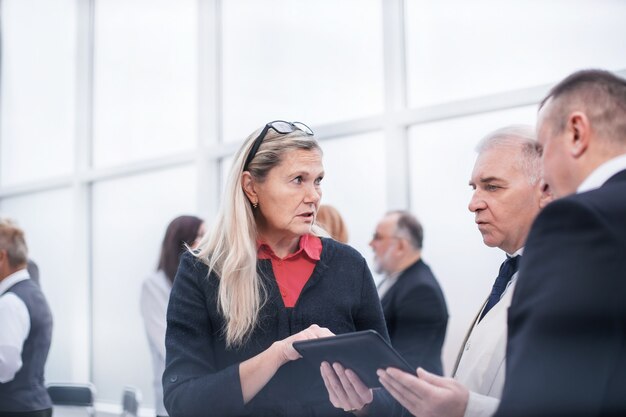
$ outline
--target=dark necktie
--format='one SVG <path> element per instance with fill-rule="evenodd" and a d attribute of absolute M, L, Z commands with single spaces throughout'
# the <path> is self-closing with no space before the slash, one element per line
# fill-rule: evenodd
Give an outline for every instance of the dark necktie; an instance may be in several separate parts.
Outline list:
<path fill-rule="evenodd" d="M 491 308 L 497 304 L 512 277 L 518 269 L 520 255 L 513 257 L 508 257 L 502 264 L 498 275 L 493 285 L 491 293 L 480 317 L 479 322 L 484 317 Z"/>

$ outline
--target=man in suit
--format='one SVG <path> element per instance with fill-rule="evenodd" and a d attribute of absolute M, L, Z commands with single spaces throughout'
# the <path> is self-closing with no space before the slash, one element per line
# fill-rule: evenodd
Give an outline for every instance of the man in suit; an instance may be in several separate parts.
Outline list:
<path fill-rule="evenodd" d="M 379 294 L 391 342 L 398 352 L 415 368 L 419 366 L 438 374 L 442 374 L 441 350 L 445 337 L 448 318 L 446 303 L 440 287 L 428 265 L 421 258 L 423 238 L 423 228 L 413 215 L 405 211 L 393 211 L 386 214 L 377 226 L 370 244 L 374 252 L 375 271 L 386 274 L 378 287 Z"/>
<path fill-rule="evenodd" d="M 538 213 L 552 198 L 541 181 L 541 149 L 536 141 L 533 128 L 526 126 L 509 126 L 491 133 L 483 139 L 477 147 L 478 155 L 469 184 L 474 190 L 468 209 L 475 214 L 475 221 L 486 245 L 490 247 L 497 247 L 507 254 L 487 300 L 480 309 L 470 328 L 453 373 L 454 378 L 442 378 L 418 368 L 417 375 L 390 368 L 379 372 L 380 379 L 387 390 L 407 409 L 415 416 L 492 416 L 496 411 L 504 382 L 507 323 L 507 311 L 516 284 L 517 268 L 531 224 Z"/>
<path fill-rule="evenodd" d="M 23 232 L 13 222 L 0 218 L 0 416 L 49 417 L 52 413 L 52 405 L 44 384 L 44 367 L 51 343 L 52 319 L 49 307 L 39 286 L 30 279 L 27 269 L 27 248 Z"/>
<path fill-rule="evenodd" d="M 543 149 L 544 178 L 560 199 L 552 203 L 539 215 L 530 232 L 517 288 L 509 312 L 506 383 L 497 416 L 609 416 L 626 415 L 626 81 L 606 71 L 588 70 L 572 74 L 553 88 L 541 104 L 538 119 L 538 137 Z"/>

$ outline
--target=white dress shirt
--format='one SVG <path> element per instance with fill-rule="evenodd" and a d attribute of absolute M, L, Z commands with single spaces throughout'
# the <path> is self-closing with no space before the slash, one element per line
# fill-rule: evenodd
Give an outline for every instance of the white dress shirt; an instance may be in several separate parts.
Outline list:
<path fill-rule="evenodd" d="M 22 366 L 22 353 L 23 345 L 30 331 L 30 318 L 28 310 L 24 302 L 17 296 L 13 293 L 6 293 L 12 286 L 24 280 L 29 279 L 29 275 L 26 269 L 21 269 L 3 279 L 0 283 L 0 383 L 5 383 L 13 380 L 15 376 Z"/>
<path fill-rule="evenodd" d="M 507 331 L 507 317 L 518 274 L 517 271 L 509 282 L 499 301 L 480 321 L 476 320 L 472 326 L 471 331 L 463 348 L 463 352 L 457 369 L 454 378 L 470 390 L 465 417 L 488 417 L 494 415 L 498 407 L 505 380 L 505 366 Z M 507 256 L 512 257 L 522 255 L 524 247 Z M 477 319 L 482 314 L 483 305 Z"/>
<path fill-rule="evenodd" d="M 621 171 L 626 169 L 626 154 L 622 154 L 605 162 L 596 168 L 579 186 L 576 193 L 580 193 L 599 188 L 612 176 Z"/>
<path fill-rule="evenodd" d="M 385 275 L 385 277 L 378 283 L 377 288 L 378 295 L 381 300 L 384 296 L 391 288 L 397 281 L 399 277 L 403 271 L 399 272 Z"/>
<path fill-rule="evenodd" d="M 152 356 L 153 370 L 153 385 L 155 397 L 155 404 L 156 414 L 160 416 L 168 415 L 163 403 L 162 377 L 165 367 L 165 343 L 167 307 L 171 290 L 171 284 L 163 271 L 159 270 L 145 279 L 143 283 L 141 292 L 140 305 L 145 327 Z"/>

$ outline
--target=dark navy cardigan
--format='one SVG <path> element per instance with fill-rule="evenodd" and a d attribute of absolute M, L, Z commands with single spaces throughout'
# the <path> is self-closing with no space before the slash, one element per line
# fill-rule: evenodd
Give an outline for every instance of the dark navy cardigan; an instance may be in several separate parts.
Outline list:
<path fill-rule="evenodd" d="M 237 349 L 227 349 L 223 333 L 224 321 L 217 309 L 218 280 L 213 274 L 207 278 L 207 266 L 189 253 L 183 254 L 170 297 L 167 318 L 166 347 L 166 367 L 163 377 L 165 406 L 171 417 L 212 416 L 330 416 L 347 414 L 331 406 L 318 366 L 313 366 L 302 360 L 291 361 L 282 366 L 271 380 L 248 404 L 244 406 L 239 375 L 239 364 L 267 349 L 273 342 L 281 340 L 314 324 L 328 328 L 336 334 L 368 329 L 375 329 L 388 340 L 387 332 L 378 295 L 370 272 L 363 257 L 354 249 L 330 239 L 323 238 L 321 257 L 294 308 L 285 308 L 273 274 L 270 260 L 258 260 L 257 267 L 269 295 L 260 312 L 258 324 L 247 343 Z"/>

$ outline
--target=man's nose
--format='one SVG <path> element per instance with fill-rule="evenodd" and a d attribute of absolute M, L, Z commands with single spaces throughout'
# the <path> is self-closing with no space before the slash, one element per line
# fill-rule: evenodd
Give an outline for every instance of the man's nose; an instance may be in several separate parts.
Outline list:
<path fill-rule="evenodd" d="M 472 194 L 472 198 L 470 200 L 468 207 L 469 211 L 474 212 L 485 208 L 485 202 L 483 198 L 482 198 L 477 190 Z"/>

